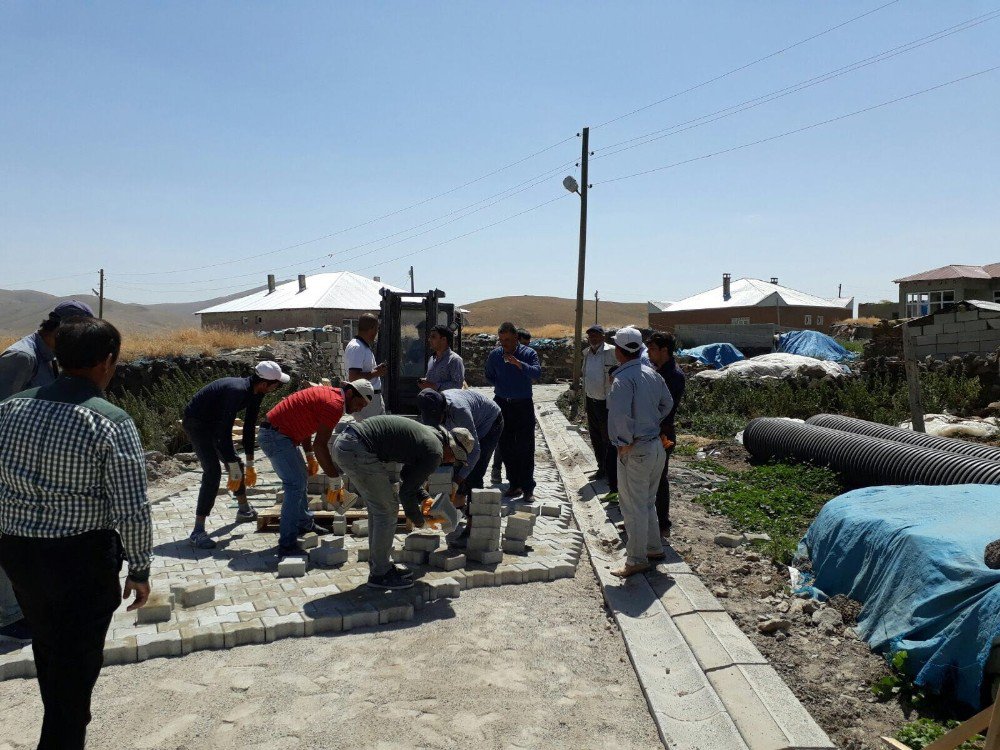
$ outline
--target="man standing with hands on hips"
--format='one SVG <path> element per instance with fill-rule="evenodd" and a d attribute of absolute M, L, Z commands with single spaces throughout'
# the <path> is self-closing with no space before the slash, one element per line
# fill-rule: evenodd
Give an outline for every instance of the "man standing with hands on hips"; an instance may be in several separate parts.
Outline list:
<path fill-rule="evenodd" d="M 344 352 L 344 358 L 348 381 L 352 382 L 363 379 L 370 383 L 374 393 L 371 403 L 355 416 L 358 421 L 368 417 L 384 414 L 385 410 L 382 394 L 382 376 L 387 374 L 387 364 L 377 364 L 373 348 L 378 335 L 379 321 L 378 317 L 370 313 L 365 313 L 359 317 L 357 336 L 349 342 Z"/>
<path fill-rule="evenodd" d="M 536 483 L 534 479 L 535 419 L 532 396 L 532 384 L 541 378 L 541 368 L 537 353 L 531 348 L 518 343 L 518 329 L 510 322 L 503 322 L 498 330 L 499 346 L 488 355 L 485 365 L 485 378 L 495 389 L 495 401 L 500 407 L 504 422 L 500 443 L 500 451 L 509 483 L 507 498 L 521 497 L 523 502 L 533 502 Z"/>
<path fill-rule="evenodd" d="M 610 443 L 617 449 L 617 464 L 620 504 L 627 535 L 625 565 L 610 572 L 623 578 L 652 569 L 650 562 L 664 558 L 656 507 L 656 493 L 665 462 L 665 450 L 660 438 L 660 424 L 671 412 L 673 401 L 665 381 L 655 370 L 641 363 L 643 345 L 641 333 L 635 328 L 627 327 L 619 330 L 614 337 L 616 357 L 619 363 L 608 397 Z"/>

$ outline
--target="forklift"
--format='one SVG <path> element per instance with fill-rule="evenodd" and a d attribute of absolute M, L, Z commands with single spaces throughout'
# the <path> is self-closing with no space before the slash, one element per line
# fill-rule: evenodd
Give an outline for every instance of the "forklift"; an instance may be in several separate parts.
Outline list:
<path fill-rule="evenodd" d="M 388 414 L 413 415 L 418 414 L 417 397 L 419 390 L 418 381 L 425 376 L 431 352 L 426 341 L 430 331 L 435 325 L 446 325 L 454 334 L 454 352 L 462 356 L 462 314 L 454 304 L 440 302 L 446 294 L 437 288 L 424 293 L 395 292 L 383 287 L 381 291 L 380 324 L 376 347 L 376 362 L 388 364 L 388 373 L 383 377 L 382 394 Z"/>

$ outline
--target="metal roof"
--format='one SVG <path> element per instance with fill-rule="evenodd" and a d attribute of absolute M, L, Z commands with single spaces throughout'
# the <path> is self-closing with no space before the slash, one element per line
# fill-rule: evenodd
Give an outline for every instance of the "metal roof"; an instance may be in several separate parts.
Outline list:
<path fill-rule="evenodd" d="M 982 266 L 970 265 L 948 265 L 932 270 L 894 280 L 894 283 L 899 283 L 915 281 L 932 281 L 958 279 L 970 279 L 987 280 L 1000 278 L 1000 263 L 995 263 Z"/>
<path fill-rule="evenodd" d="M 798 306 L 811 307 L 826 307 L 842 309 L 852 309 L 854 298 L 827 299 L 794 290 L 790 288 L 756 279 L 744 278 L 731 281 L 729 299 L 723 298 L 723 286 L 695 295 L 671 304 L 666 311 L 671 312 L 748 307 Z"/>
<path fill-rule="evenodd" d="M 656 313 L 665 311 L 675 303 L 668 301 L 659 301 L 649 300 L 647 303 L 647 313 Z"/>
<path fill-rule="evenodd" d="M 319 273 L 306 278 L 306 290 L 300 291 L 297 279 L 277 285 L 273 293 L 266 289 L 198 311 L 194 314 L 219 313 L 237 313 L 267 310 L 311 309 L 379 310 L 381 302 L 380 289 L 385 288 L 398 292 L 406 290 L 350 272 Z"/>

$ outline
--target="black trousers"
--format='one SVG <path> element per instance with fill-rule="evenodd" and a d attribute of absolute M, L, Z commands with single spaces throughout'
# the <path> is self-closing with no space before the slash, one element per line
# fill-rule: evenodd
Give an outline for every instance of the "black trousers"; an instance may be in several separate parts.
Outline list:
<path fill-rule="evenodd" d="M 526 494 L 532 494 L 536 485 L 534 478 L 535 430 L 535 418 L 532 399 L 505 399 L 498 397 L 494 400 L 500 406 L 505 425 L 500 440 L 500 447 L 504 468 L 511 487 L 520 489 Z"/>
<path fill-rule="evenodd" d="M 607 454 L 609 445 L 608 432 L 608 416 L 607 401 L 599 400 L 586 397 L 585 407 L 589 433 L 599 472 L 607 474 Z"/>
<path fill-rule="evenodd" d="M 38 750 L 76 750 L 85 747 L 86 729 L 91 719 L 90 706 L 92 692 L 103 664 L 103 647 L 113 613 L 121 603 L 119 572 L 121 566 L 120 541 L 115 531 L 93 531 L 77 536 L 59 539 L 39 539 L 11 536 L 0 536 L 0 564 L 11 580 L 15 595 L 33 634 L 32 644 L 39 687 L 44 708 L 44 716 Z"/>
<path fill-rule="evenodd" d="M 504 428 L 504 422 L 502 412 L 496 419 L 486 435 L 477 437 L 480 449 L 480 455 L 476 464 L 462 483 L 460 490 L 461 495 L 468 497 L 472 489 L 483 489 L 485 474 L 498 444 Z"/>
<path fill-rule="evenodd" d="M 215 504 L 222 476 L 221 464 L 225 463 L 218 446 L 218 439 L 214 426 L 202 421 L 185 418 L 182 425 L 193 447 L 194 452 L 198 458 L 202 469 L 202 477 L 198 497 L 196 515 L 202 517 L 210 514 Z M 245 498 L 245 485 L 242 481 L 236 494 Z M 243 461 L 238 458 L 239 464 L 243 467 Z M 231 435 L 227 434 L 226 439 L 231 439 Z"/>
<path fill-rule="evenodd" d="M 659 482 L 656 495 L 656 508 L 660 531 L 669 529 L 672 525 L 669 517 L 670 503 L 670 493 L 668 476 L 669 464 L 673 448 L 666 451 L 666 461 Z"/>

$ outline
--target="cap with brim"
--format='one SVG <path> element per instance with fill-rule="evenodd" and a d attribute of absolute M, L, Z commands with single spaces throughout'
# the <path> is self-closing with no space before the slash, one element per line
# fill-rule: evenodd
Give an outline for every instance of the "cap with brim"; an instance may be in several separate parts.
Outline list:
<path fill-rule="evenodd" d="M 261 361 L 255 367 L 255 373 L 262 379 L 268 381 L 275 381 L 284 384 L 290 382 L 290 375 L 282 371 L 280 366 L 275 361 Z"/>
<path fill-rule="evenodd" d="M 439 392 L 433 389 L 428 388 L 421 390 L 417 397 L 417 403 L 418 409 L 422 423 L 429 426 L 435 426 L 440 424 L 446 408 L 446 401 L 444 396 Z"/>
<path fill-rule="evenodd" d="M 94 318 L 93 310 L 86 303 L 76 300 L 70 300 L 59 303 L 50 313 L 49 317 L 57 319 L 61 321 L 69 318 L 78 317 Z"/>
<path fill-rule="evenodd" d="M 449 442 L 452 450 L 457 460 L 463 462 L 468 462 L 468 455 L 471 451 L 475 443 L 475 438 L 467 428 L 455 427 L 449 431 L 445 431 L 449 438 Z"/>
<path fill-rule="evenodd" d="M 600 325 L 595 324 L 587 329 L 586 333 L 590 334 L 591 333 L 599 333 L 603 335 L 605 333 L 605 329 Z"/>
<path fill-rule="evenodd" d="M 359 379 L 343 383 L 343 387 L 352 389 L 367 400 L 366 401 L 370 402 L 374 399 L 375 391 L 369 380 L 365 379 Z"/>
<path fill-rule="evenodd" d="M 614 342 L 617 347 L 629 353 L 634 354 L 640 351 L 643 345 L 642 336 L 640 331 L 633 327 L 625 327 L 618 330 L 614 337 Z"/>

